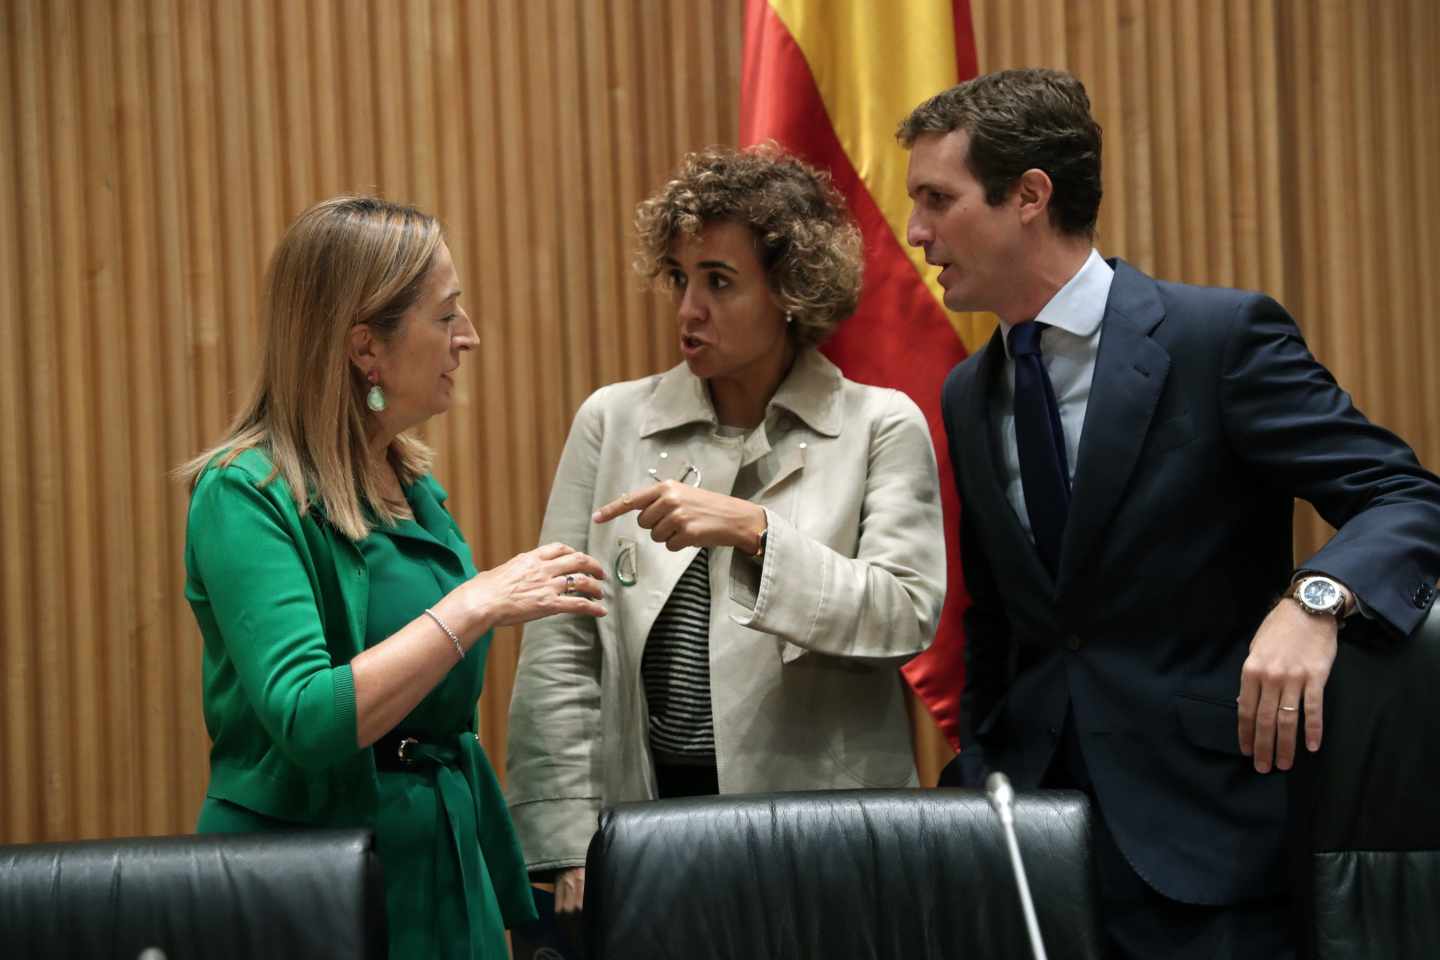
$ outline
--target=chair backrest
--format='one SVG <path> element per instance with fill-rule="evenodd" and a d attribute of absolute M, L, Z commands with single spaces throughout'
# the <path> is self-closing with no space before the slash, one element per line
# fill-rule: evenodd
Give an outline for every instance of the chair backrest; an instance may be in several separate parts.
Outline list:
<path fill-rule="evenodd" d="M 999 819 L 978 791 L 942 789 L 819 792 L 698 798 L 620 805 L 603 813 L 587 859 L 585 918 L 590 959 L 704 958 L 967 958 L 1027 958 L 1031 949 Z M 1048 955 L 1053 960 L 1102 956 L 1087 799 L 1075 792 L 1021 793 L 1016 800 L 1017 833 Z"/>
<path fill-rule="evenodd" d="M 1291 782 L 1293 839 L 1299 858 L 1300 904 L 1310 912 L 1303 926 L 1311 940 L 1305 954 L 1329 960 L 1376 957 L 1397 958 L 1440 958 L 1440 776 L 1440 606 L 1436 604 L 1414 634 L 1405 639 L 1383 635 L 1378 625 L 1354 616 L 1345 628 L 1325 692 L 1323 746 L 1317 754 L 1299 753 Z"/>
<path fill-rule="evenodd" d="M 370 831 L 301 830 L 289 833 L 197 835 L 0 846 L 0 953 L 7 957 L 115 957 L 133 959 L 152 949 L 169 958 L 381 957 L 386 953 L 385 902 L 380 868 Z"/>

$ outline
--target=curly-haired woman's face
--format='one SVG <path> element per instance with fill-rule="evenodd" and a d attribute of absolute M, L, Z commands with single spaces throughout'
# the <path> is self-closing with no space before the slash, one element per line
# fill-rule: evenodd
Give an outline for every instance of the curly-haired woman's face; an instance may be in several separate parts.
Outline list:
<path fill-rule="evenodd" d="M 678 237 L 665 260 L 666 277 L 677 311 L 676 317 L 681 353 L 692 373 L 703 379 L 719 378 L 763 382 L 776 365 L 783 362 L 788 342 L 785 318 L 769 288 L 749 227 L 732 221 L 707 224 L 695 237 Z"/>

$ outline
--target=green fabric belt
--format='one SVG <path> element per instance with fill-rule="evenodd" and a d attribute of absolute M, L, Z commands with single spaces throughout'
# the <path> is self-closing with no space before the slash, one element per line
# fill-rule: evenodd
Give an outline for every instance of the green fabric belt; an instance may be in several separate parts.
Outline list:
<path fill-rule="evenodd" d="M 456 735 L 452 743 L 419 742 L 407 747 L 407 758 L 419 763 L 431 763 L 466 889 L 491 888 L 501 909 L 503 925 L 496 928 L 496 918 L 480 908 L 480 898 L 466 898 L 472 948 L 478 951 L 480 944 L 504 936 L 504 928 L 534 922 L 537 918 L 522 852 L 512 826 L 502 791 L 474 733 L 466 732 Z M 468 836 L 477 836 L 479 844 L 463 842 Z"/>

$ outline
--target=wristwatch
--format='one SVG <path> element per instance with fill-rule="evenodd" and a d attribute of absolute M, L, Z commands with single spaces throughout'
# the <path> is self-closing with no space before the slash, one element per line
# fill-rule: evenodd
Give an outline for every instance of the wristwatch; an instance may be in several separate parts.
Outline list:
<path fill-rule="evenodd" d="M 756 552 L 751 555 L 751 559 L 756 562 L 763 562 L 768 538 L 768 524 L 767 527 L 760 532 L 758 540 L 758 548 Z"/>
<path fill-rule="evenodd" d="M 1296 583 L 1291 595 L 1307 613 L 1318 615 L 1333 615 L 1337 620 L 1344 619 L 1346 600 L 1344 588 L 1334 579 L 1319 575 L 1304 576 Z"/>

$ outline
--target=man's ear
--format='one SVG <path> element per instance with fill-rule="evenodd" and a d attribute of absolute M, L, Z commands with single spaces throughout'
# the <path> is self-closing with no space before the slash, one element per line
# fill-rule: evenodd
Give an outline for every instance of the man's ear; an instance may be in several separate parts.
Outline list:
<path fill-rule="evenodd" d="M 1047 173 L 1037 168 L 1032 168 L 1025 171 L 1018 180 L 1014 189 L 1018 204 L 1018 208 L 1022 224 L 1028 224 L 1048 215 L 1048 207 L 1053 191 L 1053 184 Z"/>
<path fill-rule="evenodd" d="M 363 379 L 367 378 L 371 370 L 377 367 L 379 360 L 377 353 L 379 342 L 368 324 L 358 323 L 352 326 L 348 335 L 347 355 L 352 365 Z"/>

